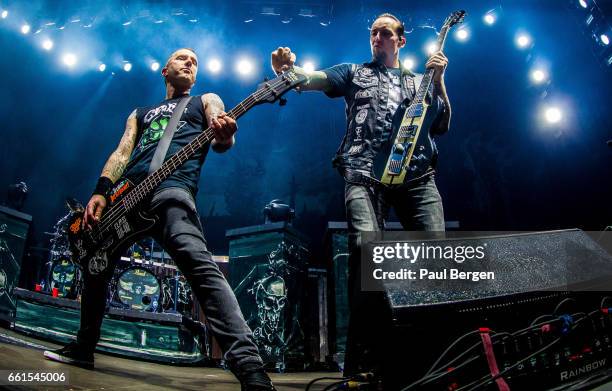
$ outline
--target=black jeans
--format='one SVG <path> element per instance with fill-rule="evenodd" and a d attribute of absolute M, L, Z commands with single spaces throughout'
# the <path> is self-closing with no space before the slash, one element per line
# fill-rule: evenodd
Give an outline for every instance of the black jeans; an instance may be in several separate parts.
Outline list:
<path fill-rule="evenodd" d="M 216 338 L 231 368 L 235 368 L 247 362 L 262 363 L 251 332 L 245 321 L 235 296 L 232 290 L 207 249 L 200 222 L 193 198 L 187 191 L 179 188 L 167 188 L 155 194 L 151 203 L 151 208 L 159 220 L 149 233 L 170 255 L 186 278 L 202 307 L 210 325 L 211 332 Z M 96 275 L 84 272 L 84 287 L 81 300 L 81 322 L 76 341 L 85 348 L 93 350 L 100 337 L 100 329 L 104 313 L 109 283 L 120 254 L 115 254 L 106 270 Z"/>
<path fill-rule="evenodd" d="M 371 187 L 347 182 L 345 186 L 345 203 L 349 232 L 348 245 L 349 253 L 348 288 L 350 315 L 347 339 L 347 347 L 344 371 L 345 376 L 361 372 L 381 369 L 376 367 L 385 351 L 392 348 L 392 341 L 385 340 L 385 336 L 390 335 L 389 330 L 383 329 L 381 319 L 391 319 L 390 311 L 383 292 L 362 292 L 360 284 L 360 255 L 361 239 L 360 232 L 384 230 L 384 221 L 388 214 L 390 207 L 394 208 L 404 230 L 415 231 L 444 231 L 445 227 L 442 200 L 435 183 L 434 175 L 430 175 L 407 186 L 392 188 Z"/>

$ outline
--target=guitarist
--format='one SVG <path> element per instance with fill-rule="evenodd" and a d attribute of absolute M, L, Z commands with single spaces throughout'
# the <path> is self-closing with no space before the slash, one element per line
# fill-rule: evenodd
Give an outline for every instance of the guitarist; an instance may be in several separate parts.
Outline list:
<path fill-rule="evenodd" d="M 413 98 L 418 87 L 417 76 L 400 66 L 399 53 L 406 43 L 403 23 L 393 15 L 386 13 L 380 15 L 373 23 L 370 30 L 371 61 L 363 64 L 341 64 L 319 71 L 308 72 L 295 66 L 296 56 L 288 47 L 280 47 L 271 54 L 272 67 L 277 73 L 291 67 L 297 72 L 305 73 L 310 80 L 299 89 L 323 91 L 329 97 L 344 97 L 346 105 L 347 129 L 333 162 L 345 179 L 345 202 L 349 231 L 350 266 L 349 271 L 349 294 L 352 307 L 348 339 L 360 340 L 358 334 L 377 335 L 366 321 L 377 318 L 371 312 L 377 305 L 365 305 L 360 301 L 358 273 L 360 240 L 357 232 L 362 231 L 378 231 L 383 229 L 390 205 L 394 207 L 404 230 L 445 231 L 442 201 L 434 180 L 435 157 L 424 175 L 400 186 L 389 188 L 379 187 L 366 179 L 371 173 L 374 158 L 383 143 L 388 142 L 392 131 L 392 119 L 402 100 Z M 436 136 L 448 132 L 451 114 L 451 107 L 444 83 L 444 73 L 449 60 L 439 51 L 430 57 L 425 68 L 434 68 L 433 87 L 430 98 L 431 104 L 429 110 L 437 110 L 437 115 L 430 132 Z M 351 375 L 359 371 L 373 369 L 367 365 L 369 351 L 374 357 L 376 346 L 386 348 L 380 343 L 370 347 L 358 348 L 359 352 L 346 352 L 345 375 Z M 357 309 L 367 307 L 368 315 L 360 317 Z M 351 359 L 361 357 L 361 369 Z"/>
<path fill-rule="evenodd" d="M 222 348 L 230 368 L 240 381 L 243 390 L 275 390 L 265 371 L 251 332 L 244 319 L 233 292 L 208 251 L 194 200 L 201 169 L 208 150 L 208 146 L 196 154 L 159 186 L 148 205 L 149 211 L 160 219 L 150 233 L 170 254 L 188 280 L 196 296 L 202 305 L 212 331 Z M 156 105 L 134 110 L 127 120 L 125 131 L 117 148 L 108 158 L 85 212 L 83 224 L 85 229 L 90 229 L 98 223 L 107 205 L 110 188 L 123 176 L 138 184 L 146 176 L 157 145 L 178 102 L 189 95 L 196 80 L 198 61 L 193 49 L 182 48 L 172 53 L 161 73 L 165 80 L 166 90 L 165 100 Z M 100 336 L 100 329 L 105 309 L 108 287 L 117 259 L 115 255 L 106 269 L 95 275 L 84 267 L 84 286 L 81 302 L 81 322 L 76 341 L 56 351 L 45 351 L 44 356 L 52 360 L 93 368 L 94 350 Z M 188 143 L 210 125 L 216 134 L 212 144 L 213 151 L 223 152 L 232 147 L 237 126 L 236 121 L 225 113 L 223 103 L 217 95 L 209 93 L 191 98 L 182 114 L 167 152 L 168 157 Z"/>

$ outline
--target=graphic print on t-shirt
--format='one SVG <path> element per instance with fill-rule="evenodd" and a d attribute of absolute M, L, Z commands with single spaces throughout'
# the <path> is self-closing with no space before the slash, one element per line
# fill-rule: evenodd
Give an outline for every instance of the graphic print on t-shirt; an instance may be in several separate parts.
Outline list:
<path fill-rule="evenodd" d="M 164 104 L 153 109 L 146 113 L 143 119 L 143 125 L 145 128 L 139 142 L 138 149 L 142 150 L 161 139 L 172 115 L 173 111 L 176 106 L 176 103 L 170 103 L 168 104 Z M 179 121 L 175 132 L 179 133 L 181 129 L 186 123 L 186 121 Z"/>

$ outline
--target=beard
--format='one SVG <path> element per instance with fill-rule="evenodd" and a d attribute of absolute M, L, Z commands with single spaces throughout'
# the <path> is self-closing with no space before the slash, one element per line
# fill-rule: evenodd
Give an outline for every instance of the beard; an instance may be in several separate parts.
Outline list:
<path fill-rule="evenodd" d="M 378 51 L 377 53 L 374 49 L 372 52 L 372 61 L 375 62 L 382 63 L 380 64 L 385 63 L 386 59 L 387 59 L 387 53 L 383 51 Z"/>

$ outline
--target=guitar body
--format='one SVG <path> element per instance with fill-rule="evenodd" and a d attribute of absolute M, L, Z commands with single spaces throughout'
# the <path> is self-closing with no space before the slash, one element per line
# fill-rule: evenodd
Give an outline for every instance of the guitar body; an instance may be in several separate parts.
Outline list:
<path fill-rule="evenodd" d="M 373 169 L 374 178 L 388 186 L 399 185 L 423 175 L 429 167 L 434 153 L 433 141 L 429 132 L 430 127 L 435 119 L 436 114 L 425 101 L 410 105 L 406 99 L 398 108 L 393 120 L 393 132 L 388 142 L 384 144 L 374 160 Z"/>
<path fill-rule="evenodd" d="M 126 210 L 122 207 L 121 202 L 130 192 L 133 187 L 130 181 L 124 180 L 119 183 L 110 195 L 111 203 L 97 225 L 91 230 L 82 230 L 84 211 L 75 211 L 70 219 L 68 234 L 68 241 L 72 255 L 71 260 L 93 275 L 103 272 L 109 265 L 112 257 L 130 245 L 145 234 L 157 221 L 156 216 L 150 216 L 136 208 L 132 211 Z"/>

